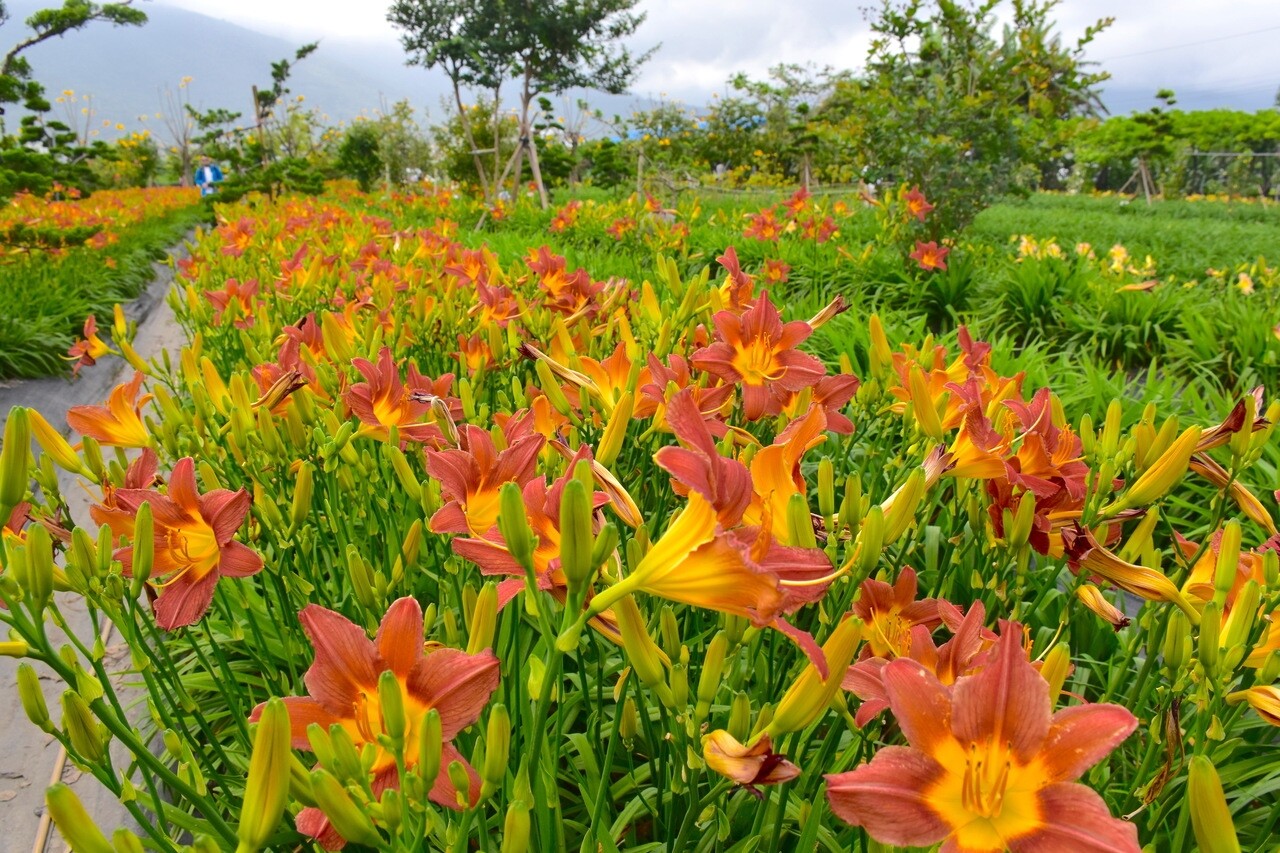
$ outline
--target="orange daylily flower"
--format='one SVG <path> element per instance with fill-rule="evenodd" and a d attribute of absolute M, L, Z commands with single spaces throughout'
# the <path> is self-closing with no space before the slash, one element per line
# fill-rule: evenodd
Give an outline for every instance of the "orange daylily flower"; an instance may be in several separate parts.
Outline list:
<path fill-rule="evenodd" d="M 200 495 L 196 483 L 193 458 L 187 456 L 175 465 L 165 494 L 145 488 L 120 488 L 109 494 L 107 503 L 91 506 L 91 516 L 96 523 L 109 526 L 115 537 L 135 535 L 134 519 L 142 503 L 150 503 L 153 515 L 154 554 L 150 585 L 161 590 L 154 604 L 157 625 L 168 631 L 198 622 L 210 607 L 217 582 L 222 577 L 248 577 L 263 569 L 263 561 L 257 553 L 233 538 L 249 512 L 251 498 L 246 490 L 217 489 Z M 120 561 L 127 576 L 133 572 L 133 544 L 115 550 L 114 558 Z M 146 477 L 150 463 L 144 463 L 135 475 L 138 479 Z"/>
<path fill-rule="evenodd" d="M 903 658 L 886 664 L 883 676 L 892 711 L 909 745 L 882 747 L 872 760 L 850 772 L 826 776 L 831 810 L 845 822 L 864 828 L 877 842 L 904 847 L 928 847 L 942 842 L 945 851 L 1016 851 L 1056 850 L 1139 851 L 1136 826 L 1112 816 L 1099 794 L 1074 780 L 1120 745 L 1135 729 L 1138 721 L 1126 708 L 1109 704 L 1085 704 L 1053 712 L 1048 683 L 1036 672 L 1022 648 L 1020 626 L 1006 622 L 989 665 L 977 675 L 962 678 L 949 690 L 920 664 Z"/>
<path fill-rule="evenodd" d="M 141 417 L 141 408 L 152 399 L 149 394 L 138 397 L 144 377 L 142 373 L 136 373 L 130 382 L 118 385 L 113 389 L 105 406 L 84 405 L 72 407 L 67 414 L 68 424 L 82 435 L 94 438 L 102 445 L 130 448 L 142 448 L 151 445 L 151 437 Z"/>
<path fill-rule="evenodd" d="M 83 338 L 77 341 L 68 351 L 67 359 L 75 362 L 72 367 L 74 375 L 78 375 L 79 370 L 83 367 L 95 365 L 98 358 L 114 351 L 98 337 L 96 317 L 92 315 L 85 319 L 83 330 Z"/>
<path fill-rule="evenodd" d="M 439 713 L 443 746 L 440 772 L 434 780 L 425 780 L 431 801 L 445 808 L 460 809 L 459 796 L 474 805 L 478 801 L 480 782 L 477 772 L 451 742 L 458 733 L 475 722 L 499 683 L 499 662 L 490 649 L 475 655 L 449 648 L 424 652 L 422 611 L 416 600 L 408 596 L 395 601 L 384 615 L 374 641 L 363 630 L 340 614 L 311 603 L 298 616 L 315 649 L 314 661 L 303 678 L 310 695 L 286 697 L 294 749 L 310 750 L 307 728 L 314 723 L 326 730 L 338 724 L 350 735 L 358 751 L 368 745 L 375 749 L 370 787 L 375 798 L 388 789 L 398 789 L 401 782 L 395 756 L 378 741 L 384 730 L 378 684 L 382 673 L 392 671 L 400 685 L 407 724 L 403 754 L 407 767 L 417 765 L 422 717 L 433 708 Z M 297 830 L 317 840 L 327 850 L 341 849 L 346 843 L 318 808 L 305 808 L 297 815 Z M 444 769 L 456 761 L 462 764 L 470 780 L 469 791 L 457 791 Z M 265 707 L 265 702 L 253 710 L 249 722 L 258 721 Z"/>
<path fill-rule="evenodd" d="M 915 570 L 905 566 L 894 585 L 870 578 L 862 583 L 859 598 L 854 602 L 851 613 L 864 623 L 863 637 L 867 644 L 861 652 L 861 658 L 880 657 L 900 657 L 909 653 L 913 630 L 919 625 L 931 632 L 942 620 L 937 599 L 928 598 L 917 600 L 917 576 Z"/>
<path fill-rule="evenodd" d="M 795 348 L 812 334 L 812 328 L 803 321 L 781 322 L 780 315 L 766 293 L 762 295 L 753 307 L 740 314 L 721 310 L 714 317 L 718 341 L 694 353 L 692 360 L 693 365 L 730 383 L 742 385 L 744 416 L 750 421 L 780 412 L 788 394 L 816 384 L 826 371 L 819 360 Z"/>
<path fill-rule="evenodd" d="M 255 278 L 242 283 L 231 277 L 226 282 L 224 289 L 219 291 L 208 290 L 204 292 L 205 298 L 212 304 L 214 311 L 213 324 L 220 325 L 224 314 L 230 310 L 234 314 L 236 328 L 247 329 L 252 327 L 254 303 L 259 293 L 259 283 Z"/>
<path fill-rule="evenodd" d="M 687 506 L 681 510 L 666 532 L 627 576 L 593 597 L 588 612 L 595 615 L 625 595 L 641 591 L 675 602 L 747 617 L 757 626 L 775 628 L 793 639 L 809 655 L 824 677 L 827 673 L 825 658 L 811 635 L 792 626 L 782 617 L 821 597 L 830 583 L 831 564 L 821 550 L 780 546 L 756 529 L 746 528 L 726 533 L 719 529 L 716 509 L 697 492 L 690 492 Z"/>
<path fill-rule="evenodd" d="M 414 364 L 410 363 L 406 381 L 402 382 L 389 347 L 382 347 L 376 366 L 363 358 L 354 359 L 353 364 L 367 381 L 350 386 L 343 399 L 363 424 L 360 434 L 387 440 L 390 426 L 396 426 L 403 441 L 439 444 L 444 438 L 439 427 L 426 420 L 431 397 L 442 398 L 455 419 L 461 419 L 461 403 L 448 395 L 455 377 L 450 373 L 433 380 L 421 375 Z"/>
<path fill-rule="evenodd" d="M 909 258 L 916 261 L 920 269 L 928 271 L 935 270 L 947 270 L 946 258 L 950 251 L 948 247 L 940 246 L 934 241 L 926 242 L 916 241 L 914 251 L 909 254 Z"/>
<path fill-rule="evenodd" d="M 904 201 L 906 205 L 907 211 L 910 215 L 915 217 L 921 222 L 925 221 L 927 214 L 935 209 L 935 205 L 929 203 L 924 195 L 917 186 L 912 188 L 904 197 Z"/>
<path fill-rule="evenodd" d="M 755 786 L 779 784 L 798 777 L 801 769 L 781 755 L 773 751 L 771 737 L 765 732 L 749 746 L 744 745 L 722 728 L 702 737 L 703 756 L 709 768 L 744 788 L 759 800 L 763 795 Z"/>
<path fill-rule="evenodd" d="M 474 536 L 484 536 L 497 524 L 501 489 L 506 482 L 514 482 L 522 488 L 535 477 L 537 459 L 546 439 L 532 431 L 532 417 L 527 413 L 507 421 L 504 428 L 507 444 L 504 450 L 498 451 L 489 432 L 472 425 L 463 425 L 459 433 L 463 443 L 460 448 L 426 452 L 427 472 L 440 482 L 442 495 L 447 501 L 431 518 L 429 527 L 435 533 L 469 533 Z"/>
<path fill-rule="evenodd" d="M 750 306 L 754 295 L 754 284 L 753 277 L 742 270 L 735 248 L 729 245 L 722 255 L 715 259 L 728 272 L 728 278 L 719 288 L 724 303 L 733 310 L 740 310 Z"/>
<path fill-rule="evenodd" d="M 792 267 L 779 259 L 767 259 L 764 263 L 762 275 L 765 281 L 772 285 L 785 284 L 789 279 L 789 274 L 791 271 Z"/>

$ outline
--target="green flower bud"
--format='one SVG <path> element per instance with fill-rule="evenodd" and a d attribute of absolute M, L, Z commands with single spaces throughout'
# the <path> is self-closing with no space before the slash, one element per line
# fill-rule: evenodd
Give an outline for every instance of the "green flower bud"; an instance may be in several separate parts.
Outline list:
<path fill-rule="evenodd" d="M 422 485 L 413 471 L 403 451 L 398 447 L 392 444 L 385 445 L 385 451 L 390 459 L 393 469 L 400 484 L 411 501 L 418 504 L 421 499 Z"/>
<path fill-rule="evenodd" d="M 384 840 L 363 808 L 357 805 L 335 777 L 323 769 L 312 771 L 312 786 L 318 806 L 339 834 L 349 842 L 381 848 Z"/>
<path fill-rule="evenodd" d="M 154 526 L 152 509 L 149 500 L 140 506 L 135 519 L 133 546 L 132 577 L 130 592 L 134 599 L 141 594 L 144 585 L 151 575 L 154 565 Z"/>
<path fill-rule="evenodd" d="M 290 516 L 290 529 L 296 531 L 305 520 L 311 509 L 314 486 L 314 479 L 313 466 L 308 462 L 303 462 L 299 467 L 294 485 Z"/>
<path fill-rule="evenodd" d="M 503 485 L 501 491 L 498 524 L 501 533 L 513 558 L 527 570 L 532 570 L 535 541 L 533 533 L 529 525 L 520 488 L 513 481 Z"/>
<path fill-rule="evenodd" d="M 384 732 L 398 747 L 402 744 L 407 732 L 407 719 L 404 704 L 404 695 L 401 684 L 395 673 L 389 669 L 379 675 L 378 693 Z"/>
<path fill-rule="evenodd" d="M 484 759 L 481 770 L 482 787 L 481 794 L 482 798 L 488 796 L 501 785 L 504 780 L 508 761 L 511 735 L 511 723 L 510 716 L 503 704 L 497 704 L 491 709 L 486 731 Z"/>
<path fill-rule="evenodd" d="M 469 800 L 471 779 L 464 764 L 460 761 L 455 760 L 450 763 L 447 769 L 448 778 L 456 793 L 458 805 L 463 808 L 468 808 L 471 804 Z"/>
<path fill-rule="evenodd" d="M 78 692 L 67 690 L 62 695 L 63 726 L 75 751 L 88 762 L 96 762 L 102 759 L 106 753 L 105 747 L 106 743 L 105 730 L 95 717 L 88 705 Z"/>
<path fill-rule="evenodd" d="M 1215 602 L 1209 602 L 1204 608 L 1200 622 L 1197 652 L 1198 657 L 1207 674 L 1211 677 L 1216 677 L 1220 650 L 1219 638 L 1221 626 L 1221 607 Z"/>
<path fill-rule="evenodd" d="M 118 853 L 145 853 L 145 849 L 139 838 L 135 835 L 127 830 L 120 828 L 113 833 L 112 840 L 113 849 Z"/>
<path fill-rule="evenodd" d="M 727 656 L 728 640 L 725 631 L 719 631 L 708 645 L 699 678 L 695 711 L 695 719 L 700 722 L 706 719 L 715 696 L 720 687 Z"/>
<path fill-rule="evenodd" d="M 738 691 L 731 702 L 727 730 L 738 742 L 745 742 L 750 735 L 750 725 L 751 705 L 749 696 L 744 691 Z"/>
<path fill-rule="evenodd" d="M 30 664 L 24 662 L 18 665 L 17 674 L 17 681 L 19 696 L 24 710 L 31 722 L 47 733 L 52 733 L 54 729 L 41 685 L 37 673 Z"/>
<path fill-rule="evenodd" d="M 443 747 L 441 721 L 438 710 L 431 708 L 423 715 L 420 722 L 418 771 L 424 784 L 428 789 L 435 783 L 440 771 Z"/>
<path fill-rule="evenodd" d="M 14 407 L 10 412 L 6 421 L 2 446 L 0 446 L 0 519 L 7 519 L 11 512 L 24 498 L 28 487 L 31 434 L 28 410 L 22 407 Z"/>
<path fill-rule="evenodd" d="M 573 478 L 565 483 L 560 500 L 561 554 L 561 568 L 564 573 L 571 593 L 579 594 L 584 591 L 592 576 L 591 556 L 593 545 L 591 495 L 580 480 Z"/>

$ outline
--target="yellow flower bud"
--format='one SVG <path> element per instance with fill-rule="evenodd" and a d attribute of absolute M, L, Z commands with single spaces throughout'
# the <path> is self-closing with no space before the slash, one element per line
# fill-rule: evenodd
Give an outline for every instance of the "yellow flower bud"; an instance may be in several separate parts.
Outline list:
<path fill-rule="evenodd" d="M 595 454 L 595 459 L 603 466 L 611 466 L 616 459 L 624 443 L 634 409 L 634 392 L 624 392 L 614 408 Z"/>
<path fill-rule="evenodd" d="M 60 467 L 74 474 L 94 478 L 92 473 L 60 432 L 53 427 L 37 410 L 27 410 L 31 429 L 36 441 L 45 453 Z"/>
<path fill-rule="evenodd" d="M 1198 657 L 1207 674 L 1213 677 L 1217 674 L 1220 650 L 1219 639 L 1221 628 L 1221 607 L 1215 602 L 1209 602 L 1203 610 L 1200 623 L 1197 650 Z"/>
<path fill-rule="evenodd" d="M 932 440 L 939 441 L 943 438 L 944 432 L 935 404 L 930 395 L 923 371 L 918 364 L 912 364 L 909 371 L 908 380 L 910 395 L 910 410 L 921 431 Z"/>
<path fill-rule="evenodd" d="M 746 740 L 750 733 L 750 722 L 751 706 L 749 696 L 743 691 L 737 691 L 730 705 L 730 711 L 727 726 L 727 730 L 734 739 L 740 742 Z"/>
<path fill-rule="evenodd" d="M 468 654 L 477 654 L 492 647 L 496 630 L 497 614 L 497 591 L 495 583 L 489 582 L 484 585 L 478 595 L 472 612 L 467 649 Z"/>
<path fill-rule="evenodd" d="M 142 587 L 150 577 L 154 566 L 154 553 L 153 514 L 149 500 L 140 506 L 135 518 L 132 569 L 133 580 L 130 593 L 136 597 L 141 593 Z"/>
<path fill-rule="evenodd" d="M 418 504 L 421 500 L 422 486 L 409 464 L 406 456 L 400 448 L 392 444 L 387 444 L 384 449 L 391 461 L 393 469 L 400 484 L 411 501 Z"/>
<path fill-rule="evenodd" d="M 777 709 L 766 731 L 773 737 L 807 728 L 823 714 L 839 690 L 845 673 L 852 661 L 861 640 L 862 623 L 858 619 L 849 618 L 839 623 L 823 647 L 829 674 L 824 680 L 812 662 L 807 665 L 779 702 Z"/>
<path fill-rule="evenodd" d="M 1214 600 L 1218 603 L 1220 608 L 1224 606 L 1227 597 L 1235 583 L 1239 562 L 1242 534 L 1240 522 L 1233 519 L 1225 524 L 1222 531 L 1215 569 L 1214 581 L 1215 593 Z"/>
<path fill-rule="evenodd" d="M 1049 688 L 1050 708 L 1055 705 L 1061 693 L 1066 680 L 1072 669 L 1071 657 L 1069 645 L 1065 642 L 1059 642 L 1045 656 L 1040 671 L 1041 676 L 1048 682 Z"/>
<path fill-rule="evenodd" d="M 1138 478 L 1119 499 L 1102 510 L 1103 515 L 1108 517 L 1123 509 L 1146 506 L 1161 498 L 1181 479 L 1188 469 L 1191 457 L 1201 433 L 1200 427 L 1193 426 L 1186 429 Z"/>
<path fill-rule="evenodd" d="M 46 803 L 52 820 L 74 853 L 114 853 L 113 847 L 96 825 L 73 790 L 59 781 L 46 791 Z"/>
<path fill-rule="evenodd" d="M 885 501 L 881 505 L 884 515 L 884 545 L 891 545 L 903 534 L 915 519 L 915 513 L 925 490 L 925 471 L 921 468 L 916 468 L 911 473 L 906 482 Z"/>
<path fill-rule="evenodd" d="M 52 596 L 54 580 L 53 543 L 47 528 L 40 524 L 36 524 L 28 531 L 26 539 L 26 591 L 33 613 L 42 613 Z"/>
<path fill-rule="evenodd" d="M 869 320 L 870 354 L 870 372 L 873 377 L 883 378 L 891 373 L 893 361 L 892 352 L 880 320 L 877 314 L 872 314 Z"/>
<path fill-rule="evenodd" d="M 448 778 L 455 791 L 455 795 L 459 806 L 464 808 L 470 805 L 468 801 L 468 793 L 470 789 L 470 777 L 464 764 L 460 761 L 454 760 L 448 765 L 447 772 Z"/>
<path fill-rule="evenodd" d="M 1239 853 L 1240 849 L 1232 818 L 1218 774 L 1211 761 L 1202 754 L 1191 757 L 1187 785 L 1187 801 L 1193 829 L 1201 853 Z"/>
<path fill-rule="evenodd" d="M 674 698 L 667 683 L 663 669 L 663 654 L 654 642 L 645 625 L 643 617 L 633 598 L 627 595 L 617 601 L 612 608 L 619 627 L 627 657 L 641 682 L 655 692 L 667 708 L 676 708 Z"/>
<path fill-rule="evenodd" d="M 263 848 L 280 823 L 289 796 L 290 782 L 290 747 L 291 733 L 288 708 L 280 698 L 269 699 L 258 723 L 253 744 L 237 835 L 239 842 L 236 853 L 255 853 Z"/>
<path fill-rule="evenodd" d="M 312 464 L 304 461 L 298 468 L 294 485 L 290 516 L 290 530 L 297 531 L 310 512 L 314 485 L 314 468 Z"/>
<path fill-rule="evenodd" d="M 835 497 L 834 466 L 830 458 L 824 457 L 818 463 L 818 485 L 817 489 L 819 512 L 825 519 L 830 519 L 836 513 Z"/>

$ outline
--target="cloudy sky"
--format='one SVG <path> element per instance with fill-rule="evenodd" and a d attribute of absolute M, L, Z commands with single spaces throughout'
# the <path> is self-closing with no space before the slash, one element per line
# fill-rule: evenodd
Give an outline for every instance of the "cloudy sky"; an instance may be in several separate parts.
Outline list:
<path fill-rule="evenodd" d="M 1061 33 L 1072 39 L 1100 17 L 1113 14 L 1117 21 L 1092 44 L 1088 55 L 1112 74 L 1107 100 L 1112 112 L 1123 113 L 1149 105 L 1153 91 L 1166 86 L 1176 91 L 1181 105 L 1190 108 L 1225 106 L 1254 109 L 1271 106 L 1280 82 L 1280 2 L 1266 0 L 1064 0 L 1056 11 Z M 663 44 L 633 86 L 634 94 L 655 97 L 663 95 L 693 103 L 704 103 L 712 92 L 723 90 L 728 75 L 741 70 L 758 77 L 778 62 L 806 62 L 856 69 L 864 58 L 869 38 L 861 0 L 789 0 L 640 0 L 639 8 L 649 15 L 633 40 L 637 48 Z M 385 20 L 385 2 L 367 0 L 153 0 L 159 5 L 174 5 L 289 38 L 386 44 L 388 51 L 399 51 L 395 32 Z"/>

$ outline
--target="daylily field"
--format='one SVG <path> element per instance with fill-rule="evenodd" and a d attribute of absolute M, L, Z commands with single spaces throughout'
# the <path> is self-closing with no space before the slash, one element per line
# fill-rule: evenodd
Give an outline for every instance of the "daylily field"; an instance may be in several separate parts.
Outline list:
<path fill-rule="evenodd" d="M 1138 229 L 1127 245 L 1088 236 L 1087 200 L 1041 198 L 982 217 L 965 235 L 938 234 L 928 186 L 825 194 L 570 196 L 544 212 L 529 195 L 492 208 L 441 185 L 367 195 L 335 182 L 320 197 L 247 195 L 194 234 L 169 299 L 188 341 L 179 356 L 144 359 L 123 316 L 99 308 L 68 356 L 82 372 L 124 358 L 134 378 L 67 416 L 71 440 L 35 406 L 9 412 L 0 453 L 0 653 L 20 659 L 16 686 L 29 725 L 44 731 L 129 811 L 129 827 L 97 826 L 69 787 L 50 787 L 47 808 L 75 851 L 357 850 L 542 851 L 1088 851 L 1271 850 L 1279 827 L 1280 538 L 1277 534 L 1280 278 L 1255 245 L 1207 246 L 1226 255 L 1163 257 Z M 1210 200 L 1182 202 L 1181 214 L 1274 228 L 1272 211 Z M 87 603 L 95 631 L 58 635 L 71 599 Z M 68 481 L 92 494 L 91 519 L 71 520 Z M 108 622 L 128 654 L 109 659 L 100 637 Z M 1029 231 L 1044 205 L 1062 217 L 1051 230 Z M 57 678 L 62 701 L 49 708 L 40 678 Z"/>

